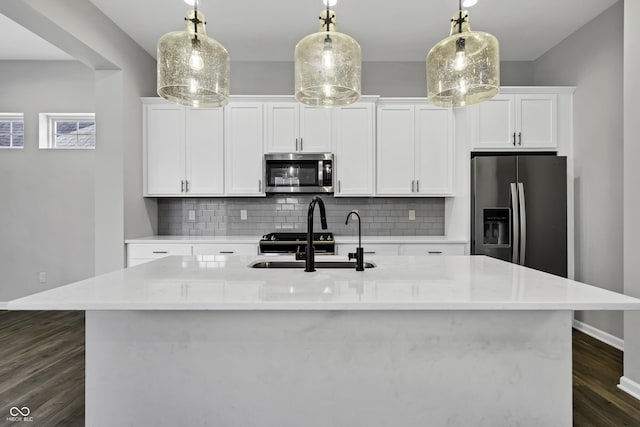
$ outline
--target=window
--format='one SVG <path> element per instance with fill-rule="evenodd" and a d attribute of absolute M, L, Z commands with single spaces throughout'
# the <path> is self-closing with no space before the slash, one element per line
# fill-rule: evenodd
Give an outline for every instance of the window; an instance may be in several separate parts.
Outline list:
<path fill-rule="evenodd" d="M 95 114 L 91 113 L 81 114 L 46 114 L 40 114 L 40 142 L 39 147 L 42 149 L 94 149 L 96 144 L 96 129 Z"/>
<path fill-rule="evenodd" d="M 21 113 L 0 113 L 0 148 L 24 148 L 24 115 Z"/>

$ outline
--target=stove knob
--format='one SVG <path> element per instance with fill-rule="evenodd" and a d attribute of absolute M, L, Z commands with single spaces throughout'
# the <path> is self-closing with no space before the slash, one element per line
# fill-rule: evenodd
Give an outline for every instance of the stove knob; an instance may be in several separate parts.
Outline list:
<path fill-rule="evenodd" d="M 333 237 L 329 235 L 328 237 L 327 235 L 327 240 L 329 241 L 334 240 L 331 238 Z"/>
<path fill-rule="evenodd" d="M 275 236 L 271 236 L 271 239 L 269 240 L 274 241 L 276 240 L 276 237 Z"/>
<path fill-rule="evenodd" d="M 325 237 L 322 235 L 320 235 L 320 239 L 318 240 L 323 241 L 325 240 Z"/>

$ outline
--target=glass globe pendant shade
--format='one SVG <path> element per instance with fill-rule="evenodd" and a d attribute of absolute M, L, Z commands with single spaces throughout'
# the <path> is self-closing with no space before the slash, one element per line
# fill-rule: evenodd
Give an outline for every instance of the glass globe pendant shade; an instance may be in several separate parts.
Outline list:
<path fill-rule="evenodd" d="M 228 103 L 229 91 L 230 59 L 227 50 L 219 43 L 206 35 L 204 15 L 196 10 L 191 10 L 186 19 L 186 27 L 184 31 L 177 31 L 166 34 L 159 39 L 157 50 L 157 91 L 160 96 L 170 101 L 187 106 L 198 108 L 222 107 Z"/>
<path fill-rule="evenodd" d="M 497 40 L 493 35 L 483 32 L 471 31 L 467 11 L 460 11 L 453 16 L 452 23 L 451 35 L 437 43 L 428 53 L 426 62 L 428 99 L 431 104 L 444 107 L 462 107 L 489 100 L 499 92 L 500 82 L 499 45 Z"/>
<path fill-rule="evenodd" d="M 335 13 L 328 9 L 322 12 L 320 31 L 306 36 L 295 47 L 295 95 L 297 100 L 306 105 L 326 107 L 333 107 L 347 105 L 355 102 L 360 98 L 361 90 L 361 49 L 356 40 L 345 34 L 337 32 L 334 21 Z"/>

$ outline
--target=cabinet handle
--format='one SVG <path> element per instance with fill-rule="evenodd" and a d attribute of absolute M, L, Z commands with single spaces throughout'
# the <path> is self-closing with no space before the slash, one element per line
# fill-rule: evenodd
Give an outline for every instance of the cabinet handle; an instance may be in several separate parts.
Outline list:
<path fill-rule="evenodd" d="M 513 136 L 513 144 L 515 147 L 516 143 L 516 134 L 514 131 Z"/>
<path fill-rule="evenodd" d="M 186 192 L 187 192 L 191 191 L 189 189 L 189 181 L 187 180 L 185 180 L 186 186 L 185 184 Z"/>
<path fill-rule="evenodd" d="M 303 139 L 301 136 L 300 141 L 300 151 L 303 151 Z"/>
<path fill-rule="evenodd" d="M 258 192 L 262 192 L 262 181 L 260 178 L 259 183 L 259 187 Z"/>
<path fill-rule="evenodd" d="M 233 254 L 236 252 L 232 251 L 221 251 L 218 253 L 223 254 Z"/>
<path fill-rule="evenodd" d="M 154 251 L 151 253 L 158 254 L 166 254 L 169 252 L 167 251 Z"/>
<path fill-rule="evenodd" d="M 442 251 L 428 251 L 428 254 L 442 254 Z"/>
<path fill-rule="evenodd" d="M 298 151 L 299 151 L 298 144 L 298 138 L 296 138 L 295 141 L 296 146 L 295 150 Z"/>
<path fill-rule="evenodd" d="M 518 135 L 518 145 L 520 145 L 521 147 L 522 143 L 522 132 L 519 132 Z"/>
<path fill-rule="evenodd" d="M 181 180 L 181 192 L 184 192 L 184 180 Z"/>
<path fill-rule="evenodd" d="M 420 191 L 419 189 L 419 180 L 416 180 L 416 192 L 420 193 L 418 192 Z"/>
<path fill-rule="evenodd" d="M 338 180 L 338 193 L 342 192 L 341 191 L 341 180 Z"/>
<path fill-rule="evenodd" d="M 375 251 L 365 251 L 362 253 L 367 254 L 374 254 L 377 252 Z"/>
<path fill-rule="evenodd" d="M 411 182 L 411 192 L 415 192 L 415 182 L 413 179 Z"/>

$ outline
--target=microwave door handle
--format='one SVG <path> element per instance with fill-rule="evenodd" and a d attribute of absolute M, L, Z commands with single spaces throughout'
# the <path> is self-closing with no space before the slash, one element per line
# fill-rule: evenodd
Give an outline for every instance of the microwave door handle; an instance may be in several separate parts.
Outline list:
<path fill-rule="evenodd" d="M 511 250 L 512 254 L 512 262 L 518 264 L 520 228 L 519 223 L 519 212 L 517 194 L 517 188 L 516 183 L 510 183 L 510 190 L 512 210 L 512 246 Z"/>
<path fill-rule="evenodd" d="M 519 203 L 521 239 L 519 261 L 520 265 L 524 265 L 525 261 L 526 250 L 527 232 L 526 234 L 527 226 L 525 199 L 525 194 L 524 187 L 523 183 L 518 183 L 518 189 Z"/>

